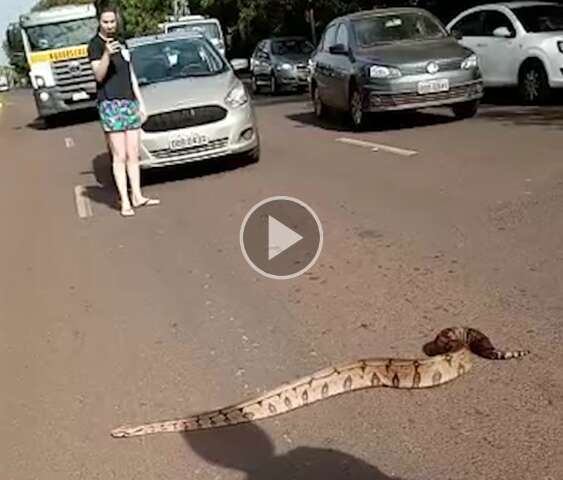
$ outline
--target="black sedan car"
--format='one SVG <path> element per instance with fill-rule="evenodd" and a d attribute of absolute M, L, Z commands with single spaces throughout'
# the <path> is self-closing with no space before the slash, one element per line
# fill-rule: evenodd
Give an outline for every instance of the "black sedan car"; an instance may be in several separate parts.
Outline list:
<path fill-rule="evenodd" d="M 309 77 L 308 62 L 314 49 L 313 45 L 304 37 L 287 37 L 268 38 L 259 42 L 252 55 L 250 63 L 252 86 L 253 92 L 258 93 L 264 86 L 273 94 L 285 89 L 302 89 L 307 90 Z"/>
<path fill-rule="evenodd" d="M 322 117 L 328 107 L 348 112 L 354 127 L 358 129 L 364 126 L 366 113 L 425 108 L 434 106 L 451 105 L 457 118 L 465 118 L 475 115 L 484 90 L 477 57 L 471 50 L 463 46 L 447 32 L 439 20 L 424 9 L 414 8 L 387 8 L 361 12 L 334 19 L 326 28 L 311 62 L 312 74 L 310 80 L 310 89 L 317 116 Z"/>

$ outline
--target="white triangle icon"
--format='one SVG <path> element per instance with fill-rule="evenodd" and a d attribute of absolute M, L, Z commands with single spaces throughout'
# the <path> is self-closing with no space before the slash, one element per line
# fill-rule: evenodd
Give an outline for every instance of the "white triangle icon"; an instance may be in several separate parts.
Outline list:
<path fill-rule="evenodd" d="M 273 217 L 268 215 L 268 260 L 271 260 L 285 251 L 303 239 L 303 237 Z"/>

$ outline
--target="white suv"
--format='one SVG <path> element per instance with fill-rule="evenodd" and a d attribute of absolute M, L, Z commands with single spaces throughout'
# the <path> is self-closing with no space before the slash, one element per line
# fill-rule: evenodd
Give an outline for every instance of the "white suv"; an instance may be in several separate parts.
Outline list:
<path fill-rule="evenodd" d="M 495 87 L 518 86 L 522 99 L 528 103 L 536 104 L 543 103 L 548 99 L 552 88 L 563 88 L 563 6 L 555 3 L 535 1 L 519 1 L 482 5 L 462 12 L 447 24 L 448 31 L 455 35 L 459 42 L 474 51 L 478 56 L 485 87 Z"/>

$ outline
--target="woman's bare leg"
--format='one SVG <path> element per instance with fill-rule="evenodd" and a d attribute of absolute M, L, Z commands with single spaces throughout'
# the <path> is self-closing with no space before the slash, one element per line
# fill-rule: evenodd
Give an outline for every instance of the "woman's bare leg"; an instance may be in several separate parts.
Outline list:
<path fill-rule="evenodd" d="M 157 199 L 149 199 L 143 196 L 141 189 L 140 177 L 139 156 L 140 134 L 140 130 L 131 130 L 126 132 L 127 156 L 127 171 L 131 187 L 132 197 L 132 202 L 133 206 L 138 206 L 149 201 L 153 204 L 159 203 Z"/>
<path fill-rule="evenodd" d="M 127 157 L 126 134 L 123 132 L 111 132 L 107 134 L 108 141 L 112 155 L 112 165 L 115 182 L 119 193 L 121 204 L 121 211 L 125 214 L 129 214 L 131 210 L 131 203 L 128 195 L 127 182 L 127 176 L 126 167 Z"/>

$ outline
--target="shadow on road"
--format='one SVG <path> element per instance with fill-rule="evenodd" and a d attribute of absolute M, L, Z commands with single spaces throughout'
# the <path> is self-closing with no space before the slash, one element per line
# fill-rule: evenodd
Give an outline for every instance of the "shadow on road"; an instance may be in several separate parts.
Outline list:
<path fill-rule="evenodd" d="M 160 167 L 149 170 L 142 171 L 142 181 L 143 185 L 148 185 L 172 182 L 205 177 L 219 174 L 223 174 L 245 167 L 251 166 L 254 162 L 242 155 L 212 159 L 180 165 L 167 167 Z"/>
<path fill-rule="evenodd" d="M 98 184 L 97 186 L 85 186 L 85 194 L 91 201 L 109 206 L 110 208 L 119 210 L 119 199 L 113 177 L 111 162 L 111 158 L 108 152 L 104 152 L 93 159 L 91 172 L 81 172 L 86 175 L 93 173 Z"/>
<path fill-rule="evenodd" d="M 559 129 L 563 128 L 563 108 L 559 106 L 534 107 L 514 106 L 512 107 L 498 107 L 482 108 L 479 114 L 479 118 L 490 121 L 498 122 L 510 125 L 525 126 L 542 126 Z"/>
<path fill-rule="evenodd" d="M 142 184 L 147 185 L 192 179 L 218 174 L 249 166 L 253 163 L 249 158 L 242 156 L 234 156 L 170 167 L 155 168 L 147 171 L 142 171 Z M 93 174 L 98 185 L 85 187 L 85 194 L 91 201 L 106 205 L 113 209 L 119 209 L 119 199 L 113 176 L 111 157 L 107 151 L 96 156 L 92 162 L 92 171 L 81 172 L 84 176 Z"/>
<path fill-rule="evenodd" d="M 26 125 L 26 127 L 35 130 L 46 130 L 46 131 L 89 123 L 99 119 L 97 111 L 94 107 L 90 109 L 78 110 L 73 112 L 69 112 L 62 114 L 55 115 L 46 122 L 38 117 Z"/>
<path fill-rule="evenodd" d="M 488 87 L 485 91 L 484 97 L 482 100 L 482 106 L 525 106 L 521 99 L 520 99 L 516 88 L 496 88 Z M 548 106 L 563 106 L 563 96 L 559 92 L 555 91 L 551 96 Z"/>
<path fill-rule="evenodd" d="M 262 429 L 254 424 L 245 424 L 240 426 L 226 427 L 216 430 L 195 432 L 184 434 L 184 438 L 193 451 L 209 463 L 247 474 L 244 480 L 401 480 L 396 477 L 389 477 L 378 469 L 362 460 L 345 453 L 329 448 L 324 449 L 307 447 L 299 447 L 281 455 L 276 455 L 273 443 Z"/>
<path fill-rule="evenodd" d="M 419 111 L 412 112 L 391 112 L 383 114 L 373 114 L 368 117 L 368 123 L 366 127 L 366 131 L 377 132 L 395 130 L 400 130 L 438 125 L 448 123 L 455 121 L 453 116 L 439 113 Z M 312 111 L 310 112 L 303 112 L 287 115 L 288 119 L 299 123 L 305 126 L 312 126 L 328 130 L 340 132 L 353 132 L 353 127 L 348 123 L 344 113 L 331 112 L 327 119 L 319 120 Z"/>

